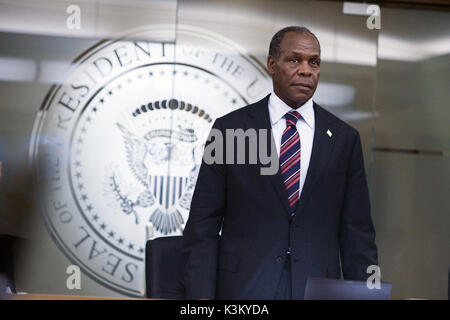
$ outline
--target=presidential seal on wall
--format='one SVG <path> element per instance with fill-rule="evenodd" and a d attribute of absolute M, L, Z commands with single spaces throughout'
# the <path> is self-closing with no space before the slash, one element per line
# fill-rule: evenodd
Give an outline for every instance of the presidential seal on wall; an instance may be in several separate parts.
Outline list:
<path fill-rule="evenodd" d="M 181 235 L 188 216 L 191 198 L 194 190 L 205 141 L 215 118 L 261 98 L 270 91 L 270 77 L 257 61 L 226 39 L 195 28 L 178 26 L 175 42 L 169 28 L 152 27 L 136 30 L 118 39 L 102 41 L 76 59 L 62 84 L 53 86 L 42 105 L 36 120 L 31 148 L 42 210 L 49 232 L 61 250 L 91 278 L 109 288 L 128 296 L 143 296 L 145 291 L 144 270 L 146 227 L 151 222 L 156 236 Z"/>

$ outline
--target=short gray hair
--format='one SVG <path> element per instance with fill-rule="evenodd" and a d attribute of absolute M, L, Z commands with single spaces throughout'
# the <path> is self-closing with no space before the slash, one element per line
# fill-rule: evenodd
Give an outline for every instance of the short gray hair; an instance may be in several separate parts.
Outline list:
<path fill-rule="evenodd" d="M 296 32 L 302 34 L 309 34 L 313 36 L 316 40 L 318 44 L 319 48 L 319 55 L 321 51 L 320 44 L 320 43 L 317 37 L 308 28 L 301 26 L 288 26 L 278 31 L 272 38 L 269 48 L 269 55 L 270 55 L 277 59 L 279 57 L 280 51 L 280 45 L 285 33 L 290 32 Z"/>

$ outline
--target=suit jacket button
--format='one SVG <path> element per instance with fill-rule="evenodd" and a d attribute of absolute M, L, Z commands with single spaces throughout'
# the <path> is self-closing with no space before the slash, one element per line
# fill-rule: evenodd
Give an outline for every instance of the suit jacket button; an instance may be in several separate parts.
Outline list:
<path fill-rule="evenodd" d="M 276 260 L 278 263 L 282 263 L 283 262 L 283 258 L 280 256 L 279 255 L 276 259 Z"/>

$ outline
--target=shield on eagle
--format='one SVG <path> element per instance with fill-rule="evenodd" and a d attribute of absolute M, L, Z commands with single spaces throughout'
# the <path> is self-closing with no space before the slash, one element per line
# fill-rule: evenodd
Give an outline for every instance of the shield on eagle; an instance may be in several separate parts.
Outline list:
<path fill-rule="evenodd" d="M 128 165 L 135 178 L 145 187 L 145 191 L 140 194 L 135 202 L 131 203 L 125 212 L 126 214 L 134 213 L 136 220 L 136 224 L 139 224 L 139 216 L 136 210 L 137 207 L 144 207 L 155 206 L 150 216 L 149 220 L 157 230 L 165 234 L 173 232 L 184 224 L 183 218 L 177 207 L 180 206 L 188 211 L 195 185 L 200 164 L 197 151 L 203 146 L 198 145 L 198 139 L 193 129 L 178 127 L 174 129 L 155 129 L 149 131 L 141 138 L 117 122 L 117 127 L 121 130 L 125 145 Z"/>

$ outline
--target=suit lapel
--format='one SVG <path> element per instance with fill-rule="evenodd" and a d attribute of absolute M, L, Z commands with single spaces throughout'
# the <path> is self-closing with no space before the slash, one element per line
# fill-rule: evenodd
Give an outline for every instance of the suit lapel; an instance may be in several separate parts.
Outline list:
<path fill-rule="evenodd" d="M 312 151 L 306 178 L 299 201 L 297 205 L 295 219 L 299 219 L 304 213 L 304 209 L 312 191 L 322 173 L 326 170 L 327 164 L 332 152 L 338 133 L 331 118 L 327 116 L 325 112 L 321 108 L 321 107 L 314 103 L 315 119 L 315 128 Z M 330 129 L 331 136 L 327 133 Z"/>
<path fill-rule="evenodd" d="M 249 117 L 252 122 L 248 127 L 250 128 L 263 129 L 267 129 L 269 134 L 271 131 L 271 126 L 269 113 L 268 106 L 269 95 L 263 99 L 256 103 L 255 108 L 249 112 Z M 277 170 L 277 174 L 265 176 L 269 181 L 281 203 L 283 208 L 287 215 L 286 217 L 290 217 L 290 212 L 285 187 L 281 175 L 280 170 Z M 271 151 L 271 142 L 268 138 L 267 145 L 267 150 Z M 269 136 L 273 139 L 272 135 Z"/>
<path fill-rule="evenodd" d="M 325 170 L 336 140 L 338 133 L 331 118 L 314 102 L 315 128 L 311 157 L 305 182 L 303 188 L 296 210 L 296 214 L 294 218 L 296 219 L 304 213 L 303 209 L 310 196 L 310 194 L 317 182 L 321 174 Z M 247 128 L 266 129 L 271 130 L 271 126 L 268 105 L 269 95 L 263 99 L 256 103 L 254 108 L 248 112 L 250 122 Z M 267 176 L 268 179 L 284 209 L 287 218 L 291 218 L 286 192 L 280 170 L 278 170 L 276 174 Z M 270 150 L 270 140 L 267 143 L 267 150 Z M 327 134 L 328 130 L 333 133 L 331 137 Z"/>

